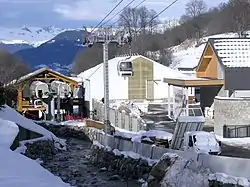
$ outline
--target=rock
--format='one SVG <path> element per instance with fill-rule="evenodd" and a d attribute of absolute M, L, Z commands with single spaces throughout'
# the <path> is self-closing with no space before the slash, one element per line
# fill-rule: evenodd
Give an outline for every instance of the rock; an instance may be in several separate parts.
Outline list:
<path fill-rule="evenodd" d="M 107 180 L 119 180 L 122 179 L 118 176 L 120 175 L 113 175 Z"/>
<path fill-rule="evenodd" d="M 41 141 L 37 141 L 32 143 L 28 143 L 24 145 L 27 147 L 25 154 L 28 157 L 32 159 L 39 159 L 37 158 L 43 159 L 41 160 L 45 162 L 52 159 L 53 159 L 54 155 L 58 152 L 57 151 L 54 146 L 52 141 L 48 140 L 43 140 Z"/>
<path fill-rule="evenodd" d="M 100 172 L 104 172 L 108 170 L 106 169 L 108 168 L 104 167 L 99 170 Z"/>
<path fill-rule="evenodd" d="M 89 154 L 89 159 L 92 164 L 97 165 L 101 168 L 105 167 L 106 169 L 107 167 L 107 171 L 113 171 L 120 175 L 122 178 L 127 179 L 138 179 L 142 177 L 145 173 L 149 173 L 152 167 L 153 166 L 149 166 L 147 161 L 143 159 L 136 159 L 129 157 L 124 157 L 124 155 L 116 155 L 112 152 L 114 151 L 109 151 L 103 148 L 101 148 L 97 146 L 92 146 L 91 149 L 90 156 Z"/>

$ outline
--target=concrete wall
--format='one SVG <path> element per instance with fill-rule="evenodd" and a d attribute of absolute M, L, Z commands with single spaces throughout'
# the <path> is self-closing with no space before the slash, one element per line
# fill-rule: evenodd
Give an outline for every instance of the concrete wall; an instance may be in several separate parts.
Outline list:
<path fill-rule="evenodd" d="M 228 125 L 250 125 L 250 117 L 249 113 L 250 109 L 250 99 L 234 98 L 220 97 L 216 97 L 214 101 L 214 117 L 215 123 L 214 130 L 216 134 L 223 136 L 223 127 L 225 124 Z"/>
<path fill-rule="evenodd" d="M 203 154 L 198 154 L 191 152 L 187 152 L 176 150 L 169 149 L 161 147 L 155 146 L 150 145 L 138 142 L 133 142 L 126 140 L 120 139 L 110 135 L 106 135 L 102 133 L 96 132 L 95 136 L 93 136 L 92 140 L 96 140 L 103 145 L 110 147 L 112 149 L 117 149 L 120 151 L 131 151 L 135 153 L 139 154 L 144 157 L 157 160 L 161 158 L 163 154 L 168 153 L 174 153 L 186 159 L 192 159 L 196 160 L 206 168 L 208 168 L 214 173 L 218 172 L 219 173 L 223 173 L 237 177 L 244 177 L 250 180 L 250 172 L 248 172 L 250 167 L 250 159 L 236 158 L 230 157 L 218 156 Z"/>
<path fill-rule="evenodd" d="M 218 172 L 219 173 L 224 173 L 237 177 L 244 177 L 248 179 L 249 181 L 250 177 L 250 171 L 249 173 L 250 164 L 250 159 L 238 158 L 229 157 L 221 156 L 216 156 L 203 154 L 199 154 L 198 157 L 198 162 L 202 164 L 204 167 L 208 168 L 214 173 Z"/>

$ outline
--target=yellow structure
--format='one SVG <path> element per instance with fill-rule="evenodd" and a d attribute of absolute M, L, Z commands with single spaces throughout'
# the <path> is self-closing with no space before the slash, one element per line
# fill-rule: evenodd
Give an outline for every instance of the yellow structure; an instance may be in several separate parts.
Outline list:
<path fill-rule="evenodd" d="M 45 81 L 50 82 L 54 80 L 58 80 L 69 84 L 73 87 L 72 88 L 76 87 L 78 83 L 75 81 L 59 73 L 47 68 L 42 68 L 40 69 L 35 71 L 22 77 L 15 82 L 14 85 L 16 87 L 17 91 L 17 109 L 19 112 L 30 111 L 44 111 L 47 109 L 43 106 L 39 107 L 34 107 L 34 105 L 30 105 L 28 101 L 23 98 L 23 93 L 24 89 L 28 86 L 34 81 Z"/>
<path fill-rule="evenodd" d="M 172 85 L 183 87 L 193 87 L 214 86 L 223 86 L 224 84 L 223 71 L 223 66 L 218 55 L 216 50 L 214 46 L 213 39 L 209 39 L 206 45 L 199 61 L 198 65 L 196 69 L 196 77 L 190 79 L 184 78 L 174 79 L 176 78 L 165 78 L 163 81 Z"/>
<path fill-rule="evenodd" d="M 154 86 L 152 81 L 149 83 L 147 83 L 147 80 L 153 80 L 154 76 L 154 64 L 149 60 L 140 56 L 140 57 L 134 59 L 133 62 L 133 66 L 134 76 L 128 78 L 128 98 L 131 99 L 143 99 L 147 98 L 146 94 L 147 95 L 151 97 L 147 99 L 153 99 L 154 97 L 154 91 L 153 86 Z"/>

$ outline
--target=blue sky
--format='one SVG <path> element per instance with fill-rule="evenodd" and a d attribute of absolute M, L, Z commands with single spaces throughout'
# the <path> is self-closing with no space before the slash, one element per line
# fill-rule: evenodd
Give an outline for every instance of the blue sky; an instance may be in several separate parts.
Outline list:
<path fill-rule="evenodd" d="M 72 28 L 81 27 L 84 25 L 90 26 L 96 24 L 98 20 L 102 19 L 115 5 L 119 0 L 0 0 L 0 27 L 19 27 L 24 25 L 29 26 L 36 26 L 40 27 L 52 25 L 57 27 L 68 28 Z M 166 19 L 170 18 L 179 17 L 184 13 L 185 9 L 185 5 L 189 0 L 180 0 L 163 14 L 162 13 L 161 19 Z M 159 12 L 174 0 L 146 0 L 143 5 L 158 12 Z M 222 2 L 227 2 L 227 0 L 205 0 L 209 7 L 217 5 Z M 125 0 L 116 10 L 114 14 L 123 8 L 131 0 Z M 135 6 L 143 0 L 136 0 L 131 6 Z"/>

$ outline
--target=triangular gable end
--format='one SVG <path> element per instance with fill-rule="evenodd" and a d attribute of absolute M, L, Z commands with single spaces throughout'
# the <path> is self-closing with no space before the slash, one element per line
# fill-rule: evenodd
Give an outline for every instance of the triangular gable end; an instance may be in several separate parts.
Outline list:
<path fill-rule="evenodd" d="M 64 82 L 69 83 L 74 87 L 78 84 L 75 80 L 73 80 L 68 77 L 54 71 L 46 68 L 42 68 L 42 69 L 34 71 L 34 72 L 24 76 L 19 79 L 16 83 L 16 85 L 20 85 L 24 84 L 28 81 L 29 82 L 31 80 L 38 79 L 43 80 L 47 79 L 51 79 L 55 78 Z"/>
<path fill-rule="evenodd" d="M 216 54 L 214 50 L 213 49 L 212 44 L 208 41 L 206 46 L 205 47 L 203 52 L 196 70 L 196 73 L 197 77 L 202 78 L 218 78 L 218 59 Z"/>

